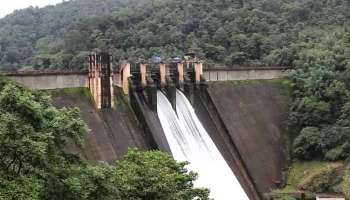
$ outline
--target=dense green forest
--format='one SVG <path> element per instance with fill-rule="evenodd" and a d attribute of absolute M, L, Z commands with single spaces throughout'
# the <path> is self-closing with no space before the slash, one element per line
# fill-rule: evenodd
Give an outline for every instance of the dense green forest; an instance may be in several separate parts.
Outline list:
<path fill-rule="evenodd" d="M 291 109 L 290 120 L 290 124 L 297 133 L 294 143 L 294 152 L 297 157 L 304 159 L 324 159 L 333 161 L 336 160 L 350 160 L 350 59 L 350 33 L 343 33 L 339 32 L 320 38 L 321 42 L 316 43 L 312 42 L 305 43 L 303 50 L 300 51 L 296 64 L 298 67 L 291 76 L 293 87 L 293 93 L 294 103 Z"/>
<path fill-rule="evenodd" d="M 302 190 L 310 194 L 321 193 L 336 193 L 343 194 L 347 199 L 350 198 L 350 169 L 348 164 L 350 160 L 350 50 L 350 33 L 340 32 L 320 36 L 319 41 L 311 41 L 302 43 L 302 47 L 298 53 L 295 62 L 296 68 L 290 73 L 291 95 L 292 101 L 289 114 L 290 147 L 292 160 L 286 187 L 284 191 Z M 283 200 L 296 200 L 288 195 L 276 199 Z"/>
<path fill-rule="evenodd" d="M 139 1 L 123 0 L 77 0 L 66 2 L 55 7 L 51 6 L 42 9 L 32 8 L 18 11 L 0 20 L 0 65 L 2 69 L 34 68 L 39 69 L 72 69 L 83 68 L 86 54 L 90 51 L 96 49 L 107 49 L 112 52 L 116 60 L 127 58 L 135 60 L 141 58 L 145 59 L 158 55 L 166 59 L 176 56 L 181 56 L 187 52 L 195 52 L 210 65 L 218 64 L 222 65 L 247 64 L 293 65 L 299 54 L 300 43 L 313 41 L 318 42 L 322 36 L 336 32 L 346 32 L 349 25 L 350 11 L 350 2 L 346 0 L 245 0 L 143 0 Z"/>
<path fill-rule="evenodd" d="M 33 92 L 6 80 L 0 76 L 0 200 L 113 200 L 139 199 L 168 200 L 190 200 L 198 196 L 204 200 L 208 199 L 208 189 L 193 189 L 193 181 L 197 178 L 196 174 L 185 169 L 186 163 L 176 163 L 170 155 L 158 151 L 142 152 L 132 148 L 125 157 L 115 165 L 101 163 L 93 165 L 82 160 L 76 155 L 67 152 L 67 146 L 75 145 L 79 146 L 84 145 L 83 139 L 87 132 L 87 126 L 80 118 L 79 109 L 57 109 L 52 106 L 50 97 L 42 92 Z"/>

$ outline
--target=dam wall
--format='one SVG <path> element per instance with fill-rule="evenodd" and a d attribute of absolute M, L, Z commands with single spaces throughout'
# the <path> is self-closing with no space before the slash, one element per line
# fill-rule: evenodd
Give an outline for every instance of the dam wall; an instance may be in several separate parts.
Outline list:
<path fill-rule="evenodd" d="M 276 79 L 284 77 L 286 74 L 286 70 L 289 68 L 281 67 L 235 67 L 231 68 L 225 67 L 214 67 L 212 68 L 206 68 L 204 69 L 204 73 L 203 75 L 205 79 L 206 80 L 210 82 L 217 81 L 225 81 L 246 80 L 257 80 Z"/>
<path fill-rule="evenodd" d="M 7 77 L 31 89 L 38 90 L 61 89 L 65 88 L 69 88 L 88 87 L 88 79 L 87 72 L 14 72 L 12 73 L 4 73 Z"/>
<path fill-rule="evenodd" d="M 158 149 L 171 154 L 171 151 L 168 143 L 162 128 L 156 111 L 152 110 L 151 110 L 149 105 L 147 105 L 147 100 L 143 97 L 145 96 L 141 94 L 132 90 L 129 95 L 130 99 L 130 103 L 135 113 L 137 118 L 141 125 L 141 129 L 143 130 L 145 134 L 147 139 L 146 139 L 152 148 L 153 149 Z"/>
<path fill-rule="evenodd" d="M 250 200 L 258 200 L 262 199 L 260 195 L 257 190 L 257 187 L 253 181 L 253 179 L 249 173 L 248 174 L 247 168 L 241 157 L 226 128 L 226 127 L 208 93 L 207 87 L 208 87 L 207 83 L 202 83 L 199 89 L 194 90 L 195 92 L 193 105 L 196 113 L 199 119 L 217 147 L 229 166 L 236 176 L 238 180 L 247 194 Z"/>
<path fill-rule="evenodd" d="M 251 188 L 255 187 L 259 194 L 263 194 L 279 187 L 283 182 L 283 172 L 286 166 L 283 133 L 288 112 L 287 97 L 284 90 L 274 83 L 257 81 L 253 83 L 241 84 L 227 83 L 209 83 L 207 90 L 209 101 L 204 101 L 205 105 L 213 108 L 208 112 L 213 116 L 218 115 L 216 121 L 222 122 L 220 126 L 223 130 L 220 137 L 225 141 L 221 148 L 225 148 L 223 155 L 234 157 L 239 157 L 242 162 L 242 166 L 247 172 L 246 177 L 242 180 L 248 180 L 247 177 L 251 178 Z M 229 155 L 236 150 L 238 155 Z M 211 110 L 216 111 L 213 115 Z"/>
<path fill-rule="evenodd" d="M 31 89 L 39 90 L 58 89 L 66 88 L 87 87 L 89 86 L 89 79 L 87 71 L 70 71 L 72 72 L 55 71 L 51 72 L 47 71 L 29 71 L 27 72 L 6 72 L 0 73 L 11 79 Z M 203 76 L 208 82 L 238 80 L 253 80 L 274 79 L 281 78 L 286 75 L 285 71 L 289 68 L 281 67 L 249 67 L 222 67 L 204 68 Z M 115 86 L 121 86 L 121 75 L 118 73 L 113 73 L 112 79 Z"/>
<path fill-rule="evenodd" d="M 73 89 L 61 89 L 49 91 L 53 100 L 53 104 L 59 108 L 66 107 L 71 108 L 75 107 L 79 108 L 82 118 L 88 126 L 89 130 L 89 134 L 86 135 L 84 144 L 82 149 L 75 149 L 74 146 L 72 151 L 78 153 L 83 158 L 91 162 L 96 162 L 103 161 L 113 164 L 127 153 L 128 149 L 133 147 L 143 150 L 148 150 L 152 149 L 152 145 L 147 138 L 148 138 L 138 124 L 137 120 L 126 99 L 121 95 L 117 95 L 118 91 L 115 92 L 116 109 L 96 109 L 91 96 L 87 88 L 77 88 Z"/>
<path fill-rule="evenodd" d="M 283 146 L 283 135 L 284 119 L 287 112 L 286 105 L 286 97 L 282 94 L 282 89 L 270 83 L 264 83 L 236 84 L 224 81 L 277 79 L 283 77 L 286 73 L 287 68 L 279 67 L 258 67 L 218 68 L 204 69 L 203 76 L 209 83 L 204 89 L 197 84 L 184 85 L 184 91 L 194 106 L 199 118 L 226 160 L 239 179 L 252 200 L 260 200 L 262 194 L 278 187 L 283 181 L 283 172 L 285 165 L 285 158 Z M 16 72 L 4 74 L 9 78 L 22 84 L 32 89 L 43 90 L 59 89 L 53 97 L 55 105 L 59 107 L 80 107 L 82 117 L 87 123 L 91 131 L 86 140 L 86 145 L 81 153 L 88 160 L 114 162 L 122 158 L 130 146 L 145 150 L 156 149 L 171 152 L 160 124 L 154 105 L 154 99 L 148 89 L 133 88 L 131 83 L 130 86 L 129 100 L 126 107 L 117 105 L 121 98 L 116 98 L 116 109 L 107 109 L 97 110 L 92 101 L 87 96 L 61 92 L 63 88 L 81 88 L 88 92 L 89 76 L 87 72 Z M 119 73 L 113 73 L 112 82 L 113 86 L 120 86 L 122 78 Z"/>

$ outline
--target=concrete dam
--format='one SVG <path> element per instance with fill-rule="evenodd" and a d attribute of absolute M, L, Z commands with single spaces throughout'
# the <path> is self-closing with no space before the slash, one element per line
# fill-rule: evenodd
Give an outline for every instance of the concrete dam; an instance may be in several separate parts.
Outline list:
<path fill-rule="evenodd" d="M 226 164 L 248 198 L 254 200 L 262 199 L 264 193 L 276 188 L 283 183 L 283 171 L 286 163 L 283 145 L 283 135 L 284 121 L 287 112 L 286 105 L 287 100 L 282 89 L 269 82 L 264 82 L 257 84 L 235 84 L 229 81 L 244 80 L 277 79 L 282 77 L 286 69 L 281 67 L 267 67 L 203 68 L 203 64 L 199 60 L 193 59 L 181 61 L 153 63 L 149 62 L 139 63 L 132 63 L 124 62 L 117 65 L 112 63 L 109 55 L 99 54 L 91 54 L 89 58 L 89 70 L 77 72 L 6 72 L 8 77 L 32 89 L 47 90 L 52 94 L 54 104 L 59 107 L 80 107 L 82 117 L 89 127 L 91 132 L 86 139 L 86 144 L 82 150 L 71 148 L 76 151 L 84 158 L 92 162 L 105 161 L 111 163 L 122 158 L 130 146 L 145 150 L 158 149 L 172 154 L 175 159 L 179 160 L 190 152 L 197 152 L 186 158 L 194 163 L 202 163 L 194 158 L 207 159 L 206 151 L 199 155 L 197 150 L 201 144 L 206 144 L 217 151 L 212 162 Z M 174 145 L 165 127 L 164 118 L 159 116 L 160 109 L 159 105 L 162 94 L 168 104 L 166 112 L 170 112 L 169 106 L 171 107 L 175 121 L 190 130 L 181 132 L 183 137 L 188 137 L 186 141 L 192 141 L 182 156 L 175 156 Z M 196 140 L 188 136 L 197 132 L 200 136 Z M 197 140 L 204 139 L 211 141 L 198 144 Z M 195 119 L 199 120 L 186 125 L 189 119 Z M 233 199 L 229 197 L 219 197 L 216 199 Z M 191 106 L 195 116 L 190 115 Z M 237 195 L 235 199 L 246 199 Z M 191 118 L 180 113 L 187 113 Z M 182 91 L 185 99 L 180 96 Z M 223 161 L 218 160 L 221 155 Z M 201 168 L 200 164 L 195 169 Z M 189 105 L 185 104 L 188 100 Z"/>

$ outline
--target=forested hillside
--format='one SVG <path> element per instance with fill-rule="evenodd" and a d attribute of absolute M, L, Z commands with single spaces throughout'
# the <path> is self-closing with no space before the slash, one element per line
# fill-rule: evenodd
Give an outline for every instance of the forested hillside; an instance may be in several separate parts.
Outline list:
<path fill-rule="evenodd" d="M 349 25 L 350 11 L 350 2 L 346 0 L 245 0 L 144 0 L 140 1 L 102 0 L 77 0 L 64 3 L 55 7 L 51 6 L 41 9 L 30 8 L 10 15 L 0 21 L 0 67 L 10 69 L 27 67 L 62 69 L 83 67 L 84 58 L 87 52 L 96 48 L 110 50 L 116 59 L 125 58 L 133 59 L 142 58 L 149 58 L 156 54 L 166 59 L 175 56 L 181 56 L 186 52 L 195 52 L 210 64 L 222 64 L 226 65 L 241 64 L 260 64 L 293 65 L 304 42 L 317 41 L 325 35 L 335 32 L 346 32 Z"/>
<path fill-rule="evenodd" d="M 350 34 L 335 33 L 321 38 L 319 43 L 305 43 L 304 49 L 299 52 L 298 60 L 296 62 L 297 68 L 292 75 L 294 105 L 291 109 L 290 121 L 295 130 L 301 131 L 294 141 L 294 152 L 297 157 L 304 159 L 324 159 L 333 161 L 336 160 L 350 160 L 350 117 L 349 113 L 350 107 Z"/>
<path fill-rule="evenodd" d="M 72 24 L 76 23 L 82 19 L 92 18 L 97 16 L 109 14 L 118 7 L 122 5 L 125 0 L 75 0 L 64 2 L 55 6 L 48 6 L 44 8 L 36 8 L 32 7 L 25 9 L 16 11 L 0 20 L 0 68 L 13 69 L 23 68 L 37 64 L 45 66 L 46 58 L 50 58 L 50 62 L 58 65 L 51 65 L 55 68 L 64 65 L 59 62 L 63 59 L 56 60 L 55 56 L 49 57 L 55 53 L 59 58 L 70 57 L 63 51 L 65 44 L 64 37 L 66 32 Z M 71 64 L 74 65 L 74 61 L 71 60 Z"/>

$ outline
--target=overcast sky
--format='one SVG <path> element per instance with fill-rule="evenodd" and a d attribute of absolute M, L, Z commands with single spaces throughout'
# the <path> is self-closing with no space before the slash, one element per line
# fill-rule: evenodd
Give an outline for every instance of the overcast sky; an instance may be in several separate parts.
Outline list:
<path fill-rule="evenodd" d="M 0 18 L 4 17 L 6 15 L 11 13 L 15 10 L 17 9 L 21 9 L 26 8 L 30 6 L 37 6 L 42 7 L 48 5 L 54 5 L 58 3 L 62 2 L 62 0 L 0 0 Z"/>

